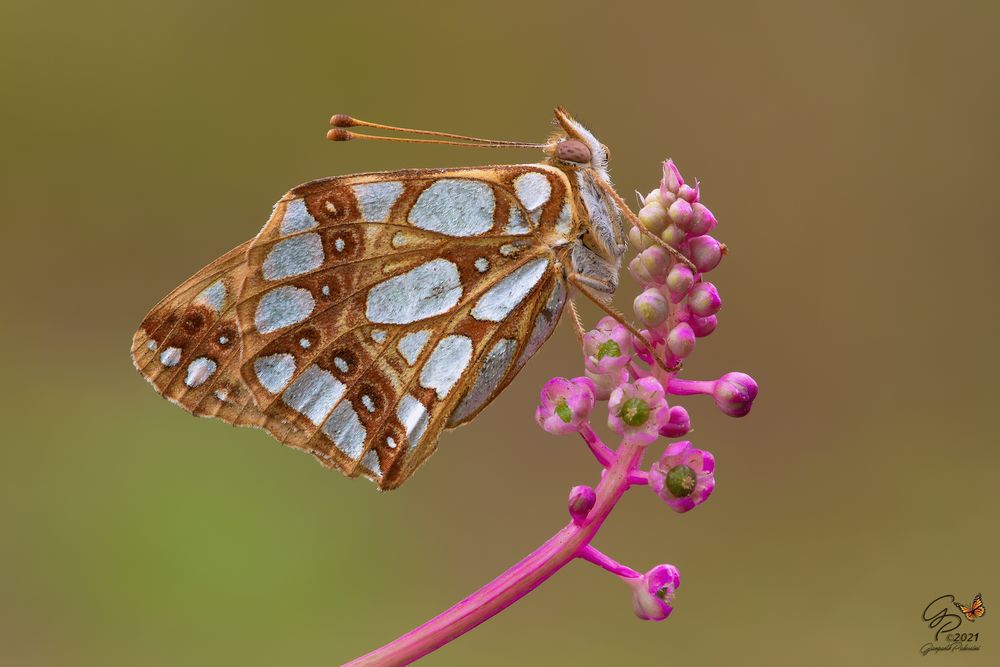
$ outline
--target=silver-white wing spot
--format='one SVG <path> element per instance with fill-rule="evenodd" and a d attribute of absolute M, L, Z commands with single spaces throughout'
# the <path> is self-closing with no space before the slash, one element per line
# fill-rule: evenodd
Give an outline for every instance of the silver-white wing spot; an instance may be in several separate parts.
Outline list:
<path fill-rule="evenodd" d="M 325 258 L 321 237 L 316 232 L 292 237 L 281 241 L 274 246 L 263 262 L 262 271 L 263 277 L 267 280 L 276 280 L 313 271 L 321 266 Z"/>
<path fill-rule="evenodd" d="M 490 396 L 508 370 L 517 347 L 517 341 L 510 339 L 500 339 L 487 354 L 480 367 L 471 387 L 449 418 L 448 424 L 459 423 L 480 408 Z"/>
<path fill-rule="evenodd" d="M 323 427 L 323 432 L 333 441 L 337 448 L 352 460 L 356 460 L 362 452 L 367 432 L 353 407 L 349 401 L 341 401 L 330 415 Z"/>
<path fill-rule="evenodd" d="M 531 261 L 515 270 L 497 283 L 479 298 L 471 313 L 474 318 L 483 321 L 501 322 L 535 287 L 544 274 L 548 266 L 548 259 L 540 258 Z"/>
<path fill-rule="evenodd" d="M 315 306 L 315 301 L 309 290 L 292 286 L 281 286 L 265 294 L 258 304 L 255 314 L 255 326 L 262 335 L 287 327 L 305 320 L 312 312 Z"/>
<path fill-rule="evenodd" d="M 397 417 L 406 432 L 411 448 L 417 446 L 429 422 L 429 416 L 426 408 L 420 401 L 410 394 L 405 394 L 397 405 Z"/>
<path fill-rule="evenodd" d="M 483 273 L 488 270 L 490 265 L 488 260 L 484 257 L 480 257 L 475 260 L 474 265 L 478 272 Z"/>
<path fill-rule="evenodd" d="M 432 332 L 428 330 L 421 331 L 408 334 L 401 338 L 397 346 L 400 353 L 410 366 L 414 365 L 429 338 Z"/>
<path fill-rule="evenodd" d="M 164 366 L 171 367 L 176 366 L 179 362 L 183 353 L 178 347 L 168 347 L 160 354 L 160 361 Z"/>
<path fill-rule="evenodd" d="M 273 394 L 279 393 L 288 383 L 294 374 L 296 367 L 295 358 L 289 353 L 279 353 L 254 359 L 254 371 L 259 383 L 268 391 Z"/>
<path fill-rule="evenodd" d="M 512 207 L 509 212 L 508 217 L 508 221 L 504 229 L 504 233 L 510 235 L 522 235 L 530 233 L 530 228 L 519 207 Z"/>
<path fill-rule="evenodd" d="M 418 266 L 406 273 L 389 279 L 374 286 L 368 293 L 366 311 L 367 318 L 373 323 L 406 324 L 447 312 L 457 304 L 462 294 L 462 287 L 458 268 L 453 262 L 439 258 Z"/>
<path fill-rule="evenodd" d="M 478 181 L 463 179 L 442 179 L 435 182 L 421 193 L 409 213 L 409 222 L 419 228 L 452 236 L 471 236 L 488 231 L 493 225 L 495 199 L 492 189 L 488 184 Z"/>
<path fill-rule="evenodd" d="M 191 362 L 188 366 L 185 383 L 188 387 L 195 388 L 202 385 L 217 369 L 217 363 L 213 360 L 203 357 L 199 357 Z"/>
<path fill-rule="evenodd" d="M 282 396 L 282 401 L 291 408 L 308 418 L 312 422 L 319 426 L 343 395 L 346 387 L 329 372 L 312 363 L 285 391 Z"/>
<path fill-rule="evenodd" d="M 296 199 L 287 203 L 285 211 L 280 228 L 280 234 L 285 235 L 308 230 L 318 226 L 317 222 L 306 208 L 304 200 L 300 199 Z"/>
<path fill-rule="evenodd" d="M 555 229 L 558 234 L 563 237 L 568 237 L 572 230 L 573 221 L 572 216 L 572 210 L 570 205 L 567 201 L 563 206 L 557 218 Z"/>
<path fill-rule="evenodd" d="M 458 335 L 452 335 L 441 339 L 435 347 L 422 369 L 420 377 L 420 383 L 423 387 L 435 390 L 439 399 L 444 399 L 468 365 L 472 355 L 473 347 L 471 339 L 466 336 Z"/>
<path fill-rule="evenodd" d="M 403 190 L 403 183 L 396 181 L 378 182 L 360 184 L 353 186 L 354 193 L 360 206 L 363 220 L 369 222 L 383 222 L 387 219 L 389 212 Z"/>
<path fill-rule="evenodd" d="M 537 172 L 530 172 L 517 177 L 514 182 L 515 191 L 519 200 L 529 212 L 541 207 L 549 200 L 552 190 L 550 182 L 545 175 Z"/>
<path fill-rule="evenodd" d="M 214 282 L 203 290 L 193 301 L 194 304 L 207 306 L 217 313 L 221 312 L 225 303 L 227 295 L 227 291 L 224 283 L 221 279 Z"/>

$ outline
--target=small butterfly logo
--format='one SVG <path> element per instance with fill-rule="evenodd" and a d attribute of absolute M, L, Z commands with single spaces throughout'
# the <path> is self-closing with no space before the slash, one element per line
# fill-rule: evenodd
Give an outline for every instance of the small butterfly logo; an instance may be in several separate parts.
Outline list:
<path fill-rule="evenodd" d="M 957 602 L 954 603 L 957 608 L 964 614 L 969 621 L 975 621 L 977 617 L 981 617 L 985 615 L 985 608 L 982 599 L 981 592 L 973 598 L 973 600 L 970 607 Z"/>

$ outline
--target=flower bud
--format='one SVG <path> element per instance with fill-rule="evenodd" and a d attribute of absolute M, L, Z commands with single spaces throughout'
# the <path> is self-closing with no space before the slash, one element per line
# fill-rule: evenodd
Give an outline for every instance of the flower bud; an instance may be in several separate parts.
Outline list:
<path fill-rule="evenodd" d="M 700 193 L 700 184 L 696 181 L 696 186 L 693 188 L 687 184 L 681 185 L 678 191 L 678 196 L 683 199 L 692 204 L 699 201 Z"/>
<path fill-rule="evenodd" d="M 685 408 L 681 406 L 672 406 L 670 410 L 668 422 L 660 427 L 660 434 L 665 437 L 670 438 L 682 437 L 689 432 L 691 427 L 689 414 Z"/>
<path fill-rule="evenodd" d="M 652 278 L 652 282 L 659 284 L 664 284 L 666 277 L 666 273 L 670 266 L 671 258 L 667 250 L 659 246 L 651 246 L 641 253 L 639 257 L 646 274 Z"/>
<path fill-rule="evenodd" d="M 661 197 L 666 192 L 676 195 L 679 191 L 679 189 L 684 183 L 683 179 L 678 169 L 672 160 L 669 159 L 663 163 L 663 176 L 660 187 Z"/>
<path fill-rule="evenodd" d="M 653 288 L 649 288 L 636 297 L 633 304 L 634 311 L 638 319 L 646 326 L 651 328 L 659 325 L 666 320 L 668 313 L 668 304 L 666 299 L 659 290 Z"/>
<path fill-rule="evenodd" d="M 653 202 L 658 202 L 662 204 L 662 202 L 659 197 L 659 188 L 657 188 L 652 190 L 643 198 L 642 202 L 644 206 Z"/>
<path fill-rule="evenodd" d="M 681 229 L 687 231 L 692 217 L 692 208 L 690 203 L 683 199 L 676 199 L 670 206 L 668 212 L 670 220 Z"/>
<path fill-rule="evenodd" d="M 667 336 L 666 343 L 669 350 L 676 356 L 682 358 L 689 356 L 694 349 L 696 341 L 694 332 L 689 324 L 685 322 L 681 322 L 671 329 Z"/>
<path fill-rule="evenodd" d="M 596 503 L 596 494 L 593 488 L 585 485 L 580 485 L 572 488 L 570 492 L 568 503 L 568 509 L 574 523 L 578 525 L 582 524 L 590 511 Z"/>
<path fill-rule="evenodd" d="M 672 604 L 676 591 L 680 584 L 680 574 L 676 567 L 666 564 L 662 564 L 653 568 L 642 576 L 628 581 L 633 590 L 633 608 L 636 615 L 641 619 L 645 620 L 660 621 L 666 619 L 672 612 Z"/>
<path fill-rule="evenodd" d="M 748 414 L 757 395 L 758 389 L 757 383 L 747 374 L 736 372 L 732 372 L 724 375 L 716 381 L 713 391 L 713 398 L 716 404 L 723 413 L 733 417 L 742 417 Z"/>
<path fill-rule="evenodd" d="M 688 322 L 697 337 L 706 337 L 712 333 L 717 327 L 717 318 L 714 314 L 707 317 L 697 317 L 693 316 L 689 318 Z"/>
<path fill-rule="evenodd" d="M 660 237 L 664 242 L 673 247 L 679 249 L 686 237 L 685 233 L 675 225 L 671 224 L 663 231 Z"/>
<path fill-rule="evenodd" d="M 667 211 L 658 200 L 645 205 L 638 213 L 638 217 L 645 227 L 655 234 L 660 234 L 666 227 L 669 223 Z"/>
<path fill-rule="evenodd" d="M 710 315 L 714 315 L 721 307 L 721 299 L 716 288 L 712 283 L 706 282 L 701 282 L 694 286 L 688 294 L 688 307 L 691 313 L 698 317 L 706 317 Z"/>
<path fill-rule="evenodd" d="M 717 220 L 709 209 L 699 203 L 692 204 L 692 219 L 689 227 L 689 231 L 692 236 L 699 236 L 711 232 L 717 225 Z"/>
<path fill-rule="evenodd" d="M 628 233 L 628 237 L 630 242 L 636 250 L 641 251 L 649 247 L 655 243 L 654 241 L 640 231 L 637 227 L 633 226 Z"/>
<path fill-rule="evenodd" d="M 636 355 L 643 361 L 648 364 L 652 364 L 654 361 L 653 353 L 646 344 L 647 339 L 652 344 L 654 348 L 664 342 L 663 336 L 658 329 L 645 329 L 641 331 L 645 339 L 633 337 L 633 344 Z"/>
<path fill-rule="evenodd" d="M 722 247 L 720 243 L 712 237 L 707 235 L 702 235 L 691 239 L 689 242 L 690 252 L 689 254 L 690 258 L 700 272 L 707 272 L 717 267 L 723 257 Z"/>
<path fill-rule="evenodd" d="M 647 270 L 645 265 L 642 261 L 640 256 L 636 256 L 628 263 L 628 270 L 634 279 L 641 284 L 650 284 L 655 282 L 653 278 Z"/>
<path fill-rule="evenodd" d="M 684 297 L 694 284 L 694 274 L 685 264 L 677 263 L 671 268 L 666 277 L 666 286 L 674 301 L 677 302 Z"/>

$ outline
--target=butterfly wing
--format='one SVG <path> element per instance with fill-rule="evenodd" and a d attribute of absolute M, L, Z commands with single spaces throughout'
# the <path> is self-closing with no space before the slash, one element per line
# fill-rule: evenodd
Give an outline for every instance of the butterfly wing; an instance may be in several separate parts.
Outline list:
<path fill-rule="evenodd" d="M 278 202 L 272 216 L 247 250 L 246 272 L 236 306 L 242 341 L 241 377 L 257 409 L 270 418 L 262 425 L 284 443 L 311 452 L 322 464 L 371 479 L 382 488 L 396 488 L 433 452 L 440 431 L 471 419 L 504 387 L 551 333 L 566 301 L 560 250 L 568 247 L 575 230 L 571 187 L 561 171 L 541 165 L 450 170 L 411 170 L 323 179 L 296 187 Z"/>
<path fill-rule="evenodd" d="M 982 599 L 981 593 L 977 593 L 977 594 L 973 600 L 971 610 L 976 617 L 982 617 L 985 613 L 985 608 Z"/>
<path fill-rule="evenodd" d="M 248 241 L 214 261 L 170 293 L 148 313 L 133 338 L 131 353 L 134 366 L 162 395 L 195 415 L 217 417 L 234 424 L 267 427 L 269 431 L 288 437 L 289 424 L 272 423 L 272 418 L 256 409 L 252 395 L 244 385 L 239 374 L 241 341 L 239 324 L 236 318 L 236 298 L 247 274 L 246 254 L 251 245 Z"/>

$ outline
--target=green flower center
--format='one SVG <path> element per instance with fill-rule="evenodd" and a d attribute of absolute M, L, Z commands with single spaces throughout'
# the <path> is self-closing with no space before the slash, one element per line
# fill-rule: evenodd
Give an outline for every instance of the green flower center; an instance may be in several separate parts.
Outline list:
<path fill-rule="evenodd" d="M 566 399 L 561 397 L 557 399 L 555 406 L 555 413 L 566 423 L 570 423 L 573 415 L 572 411 L 569 407 Z"/>
<path fill-rule="evenodd" d="M 621 350 L 619 345 L 613 340 L 609 339 L 598 346 L 596 356 L 597 360 L 602 360 L 605 356 L 616 357 L 621 356 Z"/>
<path fill-rule="evenodd" d="M 641 426 L 648 420 L 650 412 L 649 406 L 644 400 L 637 398 L 632 398 L 625 401 L 620 408 L 618 415 L 625 423 L 631 426 Z"/>
<path fill-rule="evenodd" d="M 655 595 L 660 599 L 668 603 L 671 603 L 674 597 L 672 587 L 667 584 L 656 591 Z"/>
<path fill-rule="evenodd" d="M 688 497 L 694 490 L 697 483 L 697 477 L 695 471 L 689 467 L 684 465 L 680 465 L 673 468 L 667 473 L 666 480 L 666 485 L 671 494 L 676 497 Z"/>

